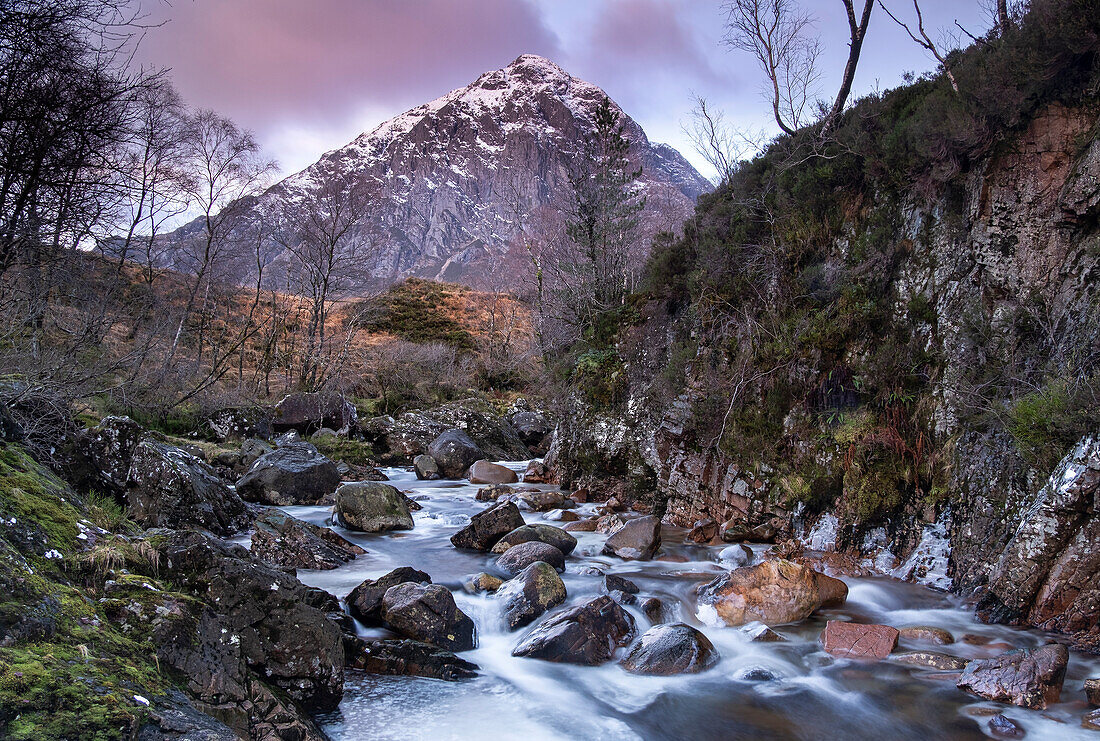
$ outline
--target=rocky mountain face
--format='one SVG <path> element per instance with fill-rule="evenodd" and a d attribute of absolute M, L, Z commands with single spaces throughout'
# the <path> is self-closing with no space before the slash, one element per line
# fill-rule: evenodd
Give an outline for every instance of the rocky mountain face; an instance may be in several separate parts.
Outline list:
<path fill-rule="evenodd" d="M 1052 103 L 971 169 L 961 187 L 928 202 L 912 195 L 900 203 L 888 196 L 866 206 L 870 218 L 852 218 L 826 249 L 825 269 L 845 263 L 857 245 L 900 245 L 895 270 L 879 268 L 885 277 L 877 326 L 907 327 L 903 344 L 885 332 L 842 338 L 840 358 L 822 382 L 815 379 L 825 351 L 808 352 L 806 360 L 751 368 L 738 387 L 726 381 L 737 371 L 726 355 L 739 339 L 709 331 L 699 307 L 668 300 L 647 301 L 620 333 L 615 347 L 626 382 L 615 405 L 598 404 L 578 392 L 574 412 L 563 419 L 548 459 L 561 481 L 626 498 L 655 500 L 669 523 L 689 527 L 705 522 L 725 540 L 792 541 L 814 550 L 844 552 L 850 569 L 868 568 L 981 597 L 980 614 L 989 619 L 1066 632 L 1084 646 L 1098 646 L 1095 553 L 1099 544 L 1100 465 L 1095 434 L 1085 436 L 1055 468 L 1021 452 L 1020 438 L 1051 429 L 1060 410 L 1057 383 L 1030 394 L 1028 404 L 1058 397 L 1029 422 L 1021 403 L 1004 396 L 977 403 L 983 384 L 1002 383 L 1006 368 L 1022 376 L 1059 359 L 1091 357 L 1100 339 L 1100 221 L 1100 144 L 1096 106 Z M 889 365 L 886 355 L 922 358 L 911 412 L 924 430 L 913 444 L 900 442 L 905 427 L 885 413 L 866 411 L 872 403 L 866 390 Z M 763 457 L 751 445 L 759 429 L 780 455 Z M 816 391 L 805 398 L 792 398 L 787 388 L 816 383 Z M 820 337 L 804 330 L 798 342 L 821 343 Z M 731 392 L 746 395 L 745 407 L 730 401 Z"/>
<path fill-rule="evenodd" d="M 371 203 L 349 237 L 373 242 L 370 275 L 386 283 L 411 276 L 486 287 L 520 229 L 535 231 L 541 214 L 568 208 L 572 193 L 568 180 L 585 140 L 592 132 L 595 108 L 606 95 L 599 87 L 573 77 L 548 59 L 525 54 L 504 68 L 486 73 L 469 85 L 394 117 L 341 148 L 324 154 L 315 164 L 269 188 L 251 207 L 253 214 L 274 212 L 283 202 L 301 199 L 327 181 L 364 183 Z M 691 213 L 697 196 L 713 188 L 678 151 L 667 145 L 651 143 L 642 128 L 617 107 L 634 163 L 643 170 L 638 187 L 647 200 L 638 245 L 646 248 L 654 233 L 663 229 L 676 230 Z M 280 249 L 272 242 L 267 255 L 275 259 Z"/>

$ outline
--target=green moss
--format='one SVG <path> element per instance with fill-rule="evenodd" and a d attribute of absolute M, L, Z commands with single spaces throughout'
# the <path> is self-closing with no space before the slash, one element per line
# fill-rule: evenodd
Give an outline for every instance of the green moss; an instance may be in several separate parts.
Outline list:
<path fill-rule="evenodd" d="M 411 342 L 426 344 L 439 342 L 463 351 L 472 351 L 475 347 L 475 341 L 471 333 L 460 323 L 448 315 L 447 307 L 445 302 L 447 287 L 442 284 L 418 279 L 410 279 L 391 288 L 376 300 L 376 316 L 367 323 L 367 328 L 372 331 L 389 333 Z"/>
<path fill-rule="evenodd" d="M 1045 472 L 1052 470 L 1081 437 L 1100 428 L 1100 395 L 1093 389 L 1099 386 L 1094 378 L 1085 383 L 1062 379 L 1054 379 L 1044 384 L 1042 388 L 1018 398 L 1008 408 L 1008 429 L 1018 449 L 1028 463 Z"/>
<path fill-rule="evenodd" d="M 77 523 L 83 516 L 67 498 L 74 496 L 61 481 L 36 463 L 21 449 L 11 445 L 0 447 L 0 513 L 34 523 L 46 538 L 46 546 L 64 552 L 73 550 L 79 534 Z"/>
<path fill-rule="evenodd" d="M 618 352 L 613 349 L 586 352 L 577 358 L 571 376 L 572 381 L 585 397 L 589 404 L 598 409 L 605 409 L 621 401 L 627 385 L 625 372 L 626 368 Z"/>
<path fill-rule="evenodd" d="M 360 466 L 373 466 L 376 462 L 373 451 L 370 445 L 364 442 L 337 436 L 327 435 L 310 438 L 310 442 L 324 455 L 334 460 Z"/>

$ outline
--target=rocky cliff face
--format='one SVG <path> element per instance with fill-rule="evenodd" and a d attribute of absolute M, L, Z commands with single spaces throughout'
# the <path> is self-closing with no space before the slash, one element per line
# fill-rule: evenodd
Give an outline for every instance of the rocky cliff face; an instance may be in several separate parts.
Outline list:
<path fill-rule="evenodd" d="M 862 385 L 870 375 L 883 372 L 879 349 L 891 336 L 848 338 L 838 361 L 810 398 L 784 396 L 784 386 L 807 385 L 824 366 L 821 354 L 769 370 L 773 381 L 750 375 L 738 386 L 727 379 L 738 371 L 724 354 L 740 338 L 709 333 L 698 306 L 651 300 L 620 334 L 616 346 L 628 382 L 621 405 L 602 409 L 588 403 L 561 424 L 550 458 L 563 482 L 658 500 L 667 522 L 685 526 L 712 518 L 729 540 L 784 540 L 849 551 L 867 566 L 984 597 L 984 616 L 1075 634 L 1085 645 L 1095 645 L 1096 601 L 1092 552 L 1100 545 L 1094 437 L 1085 437 L 1055 471 L 1025 455 L 1004 422 L 1014 401 L 981 390 L 1012 375 L 1035 379 L 1056 366 L 1089 373 L 1071 358 L 1091 358 L 1100 340 L 1100 147 L 1095 106 L 1048 105 L 965 175 L 963 186 L 930 202 L 915 198 L 866 204 L 864 214 L 891 213 L 891 218 L 852 218 L 827 249 L 826 266 L 843 263 L 860 242 L 885 250 L 900 246 L 882 296 L 890 327 L 906 326 L 906 345 L 927 359 L 913 413 L 923 431 L 904 444 L 892 438 L 902 423 L 871 419 Z M 781 455 L 760 455 L 743 439 L 729 439 L 729 428 L 749 432 L 765 413 L 780 421 L 765 430 Z M 903 450 L 897 475 L 886 476 L 883 451 Z M 730 400 L 730 394 L 747 394 L 751 418 Z M 879 457 L 858 458 L 872 444 Z"/>
<path fill-rule="evenodd" d="M 257 200 L 252 213 L 272 212 L 284 201 L 299 199 L 329 180 L 365 182 L 372 196 L 369 210 L 352 231 L 352 238 L 372 239 L 381 250 L 370 273 L 384 282 L 411 276 L 486 286 L 522 226 L 530 231 L 543 211 L 555 212 L 567 207 L 572 194 L 568 175 L 592 129 L 595 108 L 606 95 L 599 87 L 573 77 L 548 59 L 524 54 L 505 68 L 488 72 L 467 86 L 397 116 L 341 148 L 324 154 L 317 163 L 273 186 Z M 650 142 L 641 127 L 620 110 L 632 157 L 643 173 L 638 187 L 647 199 L 643 220 L 649 230 L 640 236 L 639 244 L 646 247 L 655 230 L 676 229 L 693 210 L 695 198 L 713 187 L 673 147 Z M 278 255 L 278 246 L 270 244 L 269 257 Z"/>

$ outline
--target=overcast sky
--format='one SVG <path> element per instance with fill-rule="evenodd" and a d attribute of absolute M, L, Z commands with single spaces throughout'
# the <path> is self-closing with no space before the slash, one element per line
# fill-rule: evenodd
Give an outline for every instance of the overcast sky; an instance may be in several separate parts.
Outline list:
<path fill-rule="evenodd" d="M 710 175 L 680 128 L 692 106 L 692 91 L 706 97 L 738 125 L 775 130 L 761 93 L 761 75 L 748 56 L 723 47 L 725 14 L 721 0 L 171 0 L 141 0 L 151 22 L 168 21 L 149 31 L 138 53 L 143 63 L 170 68 L 177 88 L 191 104 L 215 109 L 256 132 L 266 151 L 288 175 L 396 114 L 467 84 L 486 71 L 504 66 L 524 52 L 550 57 L 575 76 L 599 85 L 644 127 L 651 139 L 670 143 Z M 853 91 L 855 95 L 898 85 L 906 71 L 919 73 L 932 68 L 935 62 L 876 6 Z M 841 0 L 801 0 L 818 18 L 818 31 L 826 46 L 824 92 L 833 91 L 847 55 L 847 26 Z M 990 25 L 978 0 L 920 0 L 927 30 L 938 40 L 958 22 L 976 34 Z M 908 0 L 886 0 L 892 11 L 907 20 L 914 15 Z"/>

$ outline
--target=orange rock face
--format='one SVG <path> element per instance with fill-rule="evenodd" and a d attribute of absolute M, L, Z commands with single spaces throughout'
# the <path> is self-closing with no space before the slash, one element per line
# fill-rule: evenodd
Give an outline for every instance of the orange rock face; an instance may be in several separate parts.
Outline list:
<path fill-rule="evenodd" d="M 830 620 L 821 636 L 821 641 L 826 651 L 832 655 L 845 658 L 884 659 L 896 648 L 900 631 L 892 627 L 874 624 L 859 624 L 842 621 Z"/>

